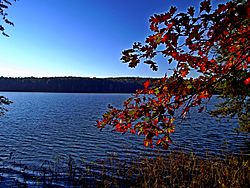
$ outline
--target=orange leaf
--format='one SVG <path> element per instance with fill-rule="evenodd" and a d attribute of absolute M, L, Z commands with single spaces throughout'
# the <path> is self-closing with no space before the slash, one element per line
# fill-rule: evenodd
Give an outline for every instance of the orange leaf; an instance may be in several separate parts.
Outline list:
<path fill-rule="evenodd" d="M 150 81 L 148 80 L 145 82 L 144 82 L 143 86 L 144 84 L 144 89 L 147 89 L 149 87 L 150 83 Z"/>
<path fill-rule="evenodd" d="M 158 141 L 157 139 L 156 145 L 160 145 L 162 141 L 160 138 Z"/>

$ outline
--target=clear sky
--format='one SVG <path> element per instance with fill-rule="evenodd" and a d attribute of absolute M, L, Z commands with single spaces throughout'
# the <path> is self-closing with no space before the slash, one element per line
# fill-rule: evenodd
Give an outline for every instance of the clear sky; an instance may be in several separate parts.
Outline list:
<path fill-rule="evenodd" d="M 0 49 L 1 53 L 0 58 L 0 76 L 22 77 L 31 76 L 39 77 L 50 76 L 70 76 L 93 77 L 109 77 L 128 76 L 159 77 L 164 75 L 169 67 L 166 60 L 160 59 L 159 72 L 154 72 L 146 65 L 142 64 L 134 69 L 128 68 L 127 64 L 121 63 L 120 59 L 122 50 L 130 48 L 135 41 L 143 41 L 150 33 L 148 20 L 151 14 L 167 11 L 171 5 L 178 6 L 178 10 L 185 11 L 190 5 L 198 7 L 200 0 L 20 0 L 12 5 L 8 11 L 9 15 L 8 19 L 14 22 L 15 27 L 5 25 L 6 33 L 10 35 L 9 39 L 0 35 Z M 222 3 L 226 0 L 214 0 L 213 3 Z"/>

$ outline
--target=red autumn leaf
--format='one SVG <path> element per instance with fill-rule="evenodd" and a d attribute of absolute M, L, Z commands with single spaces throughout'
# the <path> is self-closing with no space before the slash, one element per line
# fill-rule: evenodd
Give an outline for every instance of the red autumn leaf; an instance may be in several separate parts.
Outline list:
<path fill-rule="evenodd" d="M 122 119 L 124 119 L 125 116 L 122 112 L 120 115 L 119 113 L 119 118 Z"/>
<path fill-rule="evenodd" d="M 133 129 L 130 129 L 130 131 L 133 135 L 134 134 L 137 132 Z"/>
<path fill-rule="evenodd" d="M 249 85 L 250 83 L 250 77 L 248 77 L 248 78 L 244 80 L 244 84 L 247 85 Z"/>
<path fill-rule="evenodd" d="M 174 58 L 176 58 L 178 55 L 179 54 L 175 51 L 171 53 L 171 56 Z"/>
<path fill-rule="evenodd" d="M 168 143 L 172 143 L 172 141 L 169 137 L 168 139 Z"/>
<path fill-rule="evenodd" d="M 212 59 L 211 61 L 210 59 L 210 63 L 214 64 L 215 62 L 216 64 L 216 60 Z"/>
<path fill-rule="evenodd" d="M 209 13 L 211 9 L 210 0 L 205 0 L 201 2 L 200 5 L 200 11 L 201 13 L 204 9 L 207 13 Z"/>
<path fill-rule="evenodd" d="M 118 123 L 115 127 L 116 131 L 118 132 L 122 132 L 121 129 L 120 123 L 119 125 Z"/>
<path fill-rule="evenodd" d="M 160 21 L 158 17 L 151 17 L 150 19 L 150 23 L 151 22 L 156 24 L 160 22 L 158 21 Z"/>
<path fill-rule="evenodd" d="M 100 128 L 101 128 L 101 121 L 97 120 L 96 123 L 97 121 L 97 127 Z"/>
<path fill-rule="evenodd" d="M 218 6 L 217 13 L 219 14 L 227 9 L 227 6 L 222 4 L 221 4 L 219 5 Z"/>
<path fill-rule="evenodd" d="M 190 14 L 193 18 L 194 14 L 194 11 L 195 13 L 194 7 L 189 7 L 188 10 L 188 14 Z"/>
<path fill-rule="evenodd" d="M 166 43 L 168 40 L 168 35 L 166 33 L 166 36 L 165 34 L 161 40 L 162 43 Z"/>
<path fill-rule="evenodd" d="M 204 55 L 203 54 L 203 53 L 200 49 L 198 52 L 199 57 L 200 56 Z"/>
<path fill-rule="evenodd" d="M 198 97 L 200 99 L 204 99 L 209 97 L 208 91 L 204 91 L 200 93 Z"/>
<path fill-rule="evenodd" d="M 174 24 L 174 22 L 171 23 L 167 25 L 167 29 L 171 29 Z"/>
<path fill-rule="evenodd" d="M 151 24 L 150 27 L 151 30 L 155 32 L 159 31 L 158 30 L 158 28 L 155 24 Z"/>
<path fill-rule="evenodd" d="M 149 36 L 146 40 L 147 43 L 151 43 L 155 42 L 155 36 L 151 35 L 153 36 Z"/>
<path fill-rule="evenodd" d="M 189 112 L 190 108 L 191 107 L 185 107 L 184 111 L 187 112 Z"/>
<path fill-rule="evenodd" d="M 144 82 L 143 86 L 144 84 L 144 88 L 145 90 L 148 89 L 149 85 L 150 87 L 150 80 L 146 80 L 148 81 Z"/>
<path fill-rule="evenodd" d="M 128 125 L 127 123 L 126 129 L 132 128 L 130 127 L 133 126 L 129 123 Z"/>
<path fill-rule="evenodd" d="M 184 70 L 180 70 L 180 73 L 182 77 L 186 77 L 187 73 L 188 75 L 188 70 L 186 69 L 182 69 Z"/>
<path fill-rule="evenodd" d="M 162 19 L 163 21 L 167 21 L 170 17 L 170 15 L 171 14 L 167 13 L 162 15 Z"/>
<path fill-rule="evenodd" d="M 158 119 L 154 119 L 153 121 L 153 125 L 155 125 L 155 127 L 158 123 Z"/>
<path fill-rule="evenodd" d="M 206 68 L 204 64 L 203 63 L 200 67 L 201 72 L 205 72 L 206 70 Z"/>
<path fill-rule="evenodd" d="M 156 145 L 160 145 L 162 141 L 161 139 L 158 139 L 156 143 Z"/>
<path fill-rule="evenodd" d="M 177 10 L 177 8 L 173 6 L 171 7 L 170 8 L 169 14 L 170 12 L 170 14 L 174 14 Z"/>

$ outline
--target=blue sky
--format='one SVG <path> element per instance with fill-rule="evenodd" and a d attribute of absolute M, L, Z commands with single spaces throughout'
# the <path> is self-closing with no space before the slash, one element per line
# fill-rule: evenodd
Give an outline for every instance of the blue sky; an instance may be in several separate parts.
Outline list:
<path fill-rule="evenodd" d="M 120 59 L 122 50 L 130 48 L 135 41 L 143 41 L 150 33 L 148 20 L 151 14 L 165 12 L 172 5 L 178 6 L 178 10 L 185 11 L 190 5 L 198 7 L 200 0 L 18 0 L 8 11 L 10 20 L 14 22 L 16 27 L 6 26 L 6 32 L 11 36 L 8 38 L 0 36 L 0 49 L 1 53 L 0 60 L 0 76 L 20 77 L 33 76 L 37 77 L 50 76 L 70 76 L 93 77 L 109 77 L 128 76 L 159 77 L 163 76 L 167 71 L 168 67 L 167 60 L 160 59 L 159 67 L 159 71 L 155 72 L 151 71 L 147 65 L 142 64 L 134 69 L 128 68 L 127 64 L 121 63 Z M 222 3 L 226 0 L 214 0 L 213 3 Z"/>

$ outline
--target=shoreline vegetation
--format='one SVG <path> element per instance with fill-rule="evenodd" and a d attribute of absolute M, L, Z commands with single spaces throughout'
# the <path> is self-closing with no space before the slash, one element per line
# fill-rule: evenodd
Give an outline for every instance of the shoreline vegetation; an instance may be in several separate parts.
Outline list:
<path fill-rule="evenodd" d="M 103 78 L 98 78 L 92 77 L 94 78 L 84 77 L 42 77 L 44 78 L 26 77 L 22 78 L 0 77 L 0 91 L 9 92 L 55 92 L 78 93 L 134 93 L 138 89 L 143 89 L 143 83 L 147 80 L 156 80 L 156 78 L 127 77 Z"/>
<path fill-rule="evenodd" d="M 58 159 L 55 163 L 46 161 L 41 165 L 39 169 L 29 169 L 25 164 L 19 174 L 19 179 L 22 179 L 22 183 L 15 180 L 7 179 L 1 175 L 7 172 L 7 168 L 0 167 L 0 186 L 10 186 L 27 187 L 31 186 L 40 187 L 111 187 L 168 187 L 172 188 L 177 187 L 230 187 L 234 188 L 241 187 L 250 187 L 249 155 L 227 155 L 223 157 L 210 156 L 200 157 L 192 153 L 188 153 L 181 151 L 173 151 L 168 154 L 150 158 L 142 156 L 129 160 L 122 160 L 115 154 L 108 156 L 107 160 L 102 160 L 90 162 L 75 159 L 70 156 L 66 162 L 66 166 L 61 165 Z"/>
<path fill-rule="evenodd" d="M 139 89 L 144 89 L 144 85 L 143 85 L 146 81 L 150 80 L 151 83 L 160 79 L 161 78 L 143 77 L 117 77 L 101 78 L 91 77 L 93 78 L 87 77 L 44 77 L 40 78 L 34 77 L 5 77 L 1 76 L 0 79 L 0 92 L 40 92 L 63 93 L 135 93 Z M 215 90 L 214 93 L 215 95 L 220 94 L 220 90 Z"/>

